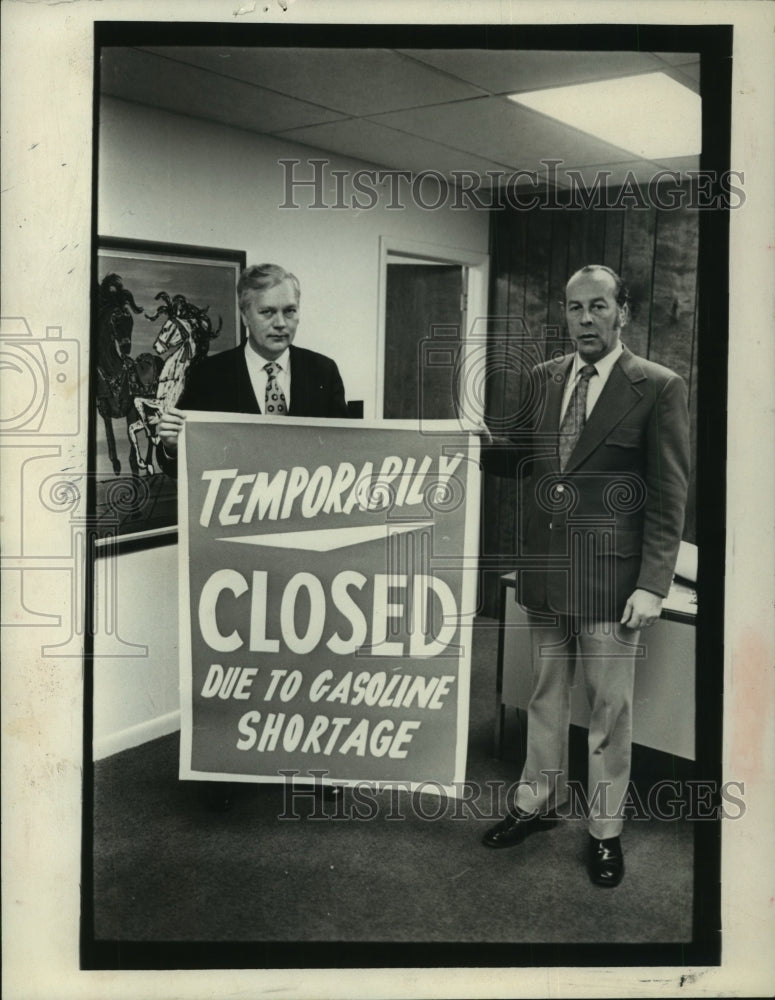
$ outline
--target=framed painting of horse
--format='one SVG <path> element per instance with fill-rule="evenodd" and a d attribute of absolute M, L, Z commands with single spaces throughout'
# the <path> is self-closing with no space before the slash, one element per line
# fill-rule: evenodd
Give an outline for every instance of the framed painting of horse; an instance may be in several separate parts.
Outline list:
<path fill-rule="evenodd" d="M 237 279 L 246 262 L 245 251 L 103 237 L 98 237 L 93 309 L 92 350 L 92 419 L 91 464 L 94 475 L 97 536 L 136 546 L 157 544 L 176 539 L 176 482 L 159 469 L 156 459 L 157 427 L 161 414 L 180 398 L 188 370 L 210 355 L 236 346 L 246 338 L 235 298 Z"/>

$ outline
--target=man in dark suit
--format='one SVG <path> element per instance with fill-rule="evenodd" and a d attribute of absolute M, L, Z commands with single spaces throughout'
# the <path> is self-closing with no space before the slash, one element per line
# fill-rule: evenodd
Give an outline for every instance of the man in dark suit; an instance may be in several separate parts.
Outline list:
<path fill-rule="evenodd" d="M 159 463 L 170 475 L 175 473 L 178 434 L 182 428 L 186 409 L 226 412 L 332 418 L 348 416 L 343 384 L 336 363 L 326 356 L 293 345 L 299 319 L 300 286 L 296 277 L 276 264 L 261 264 L 246 268 L 240 276 L 237 287 L 239 308 L 248 331 L 246 344 L 210 357 L 189 372 L 184 390 L 176 406 L 161 416 L 158 428 L 160 440 Z"/>
<path fill-rule="evenodd" d="M 504 820 L 487 832 L 482 843 L 493 848 L 513 846 L 548 825 L 566 795 L 570 690 L 576 664 L 590 702 L 588 802 L 588 870 L 595 885 L 618 886 L 624 871 L 620 834 L 630 772 L 634 668 L 641 631 L 656 622 L 670 587 L 682 533 L 689 471 L 689 429 L 686 388 L 682 379 L 667 368 L 633 355 L 619 339 L 627 318 L 627 294 L 621 278 L 607 267 L 590 264 L 574 274 L 566 286 L 565 316 L 576 353 L 540 365 L 531 372 L 533 411 L 529 429 L 510 451 L 494 443 L 485 450 L 485 466 L 496 472 L 528 473 L 518 514 L 517 600 L 527 609 L 531 628 L 533 689 L 527 712 L 527 753 L 514 805 Z"/>
<path fill-rule="evenodd" d="M 159 465 L 170 475 L 177 475 L 178 438 L 185 420 L 185 410 L 330 418 L 346 418 L 348 413 L 343 384 L 336 363 L 326 356 L 293 345 L 299 319 L 300 284 L 294 275 L 274 263 L 247 267 L 240 276 L 237 287 L 238 305 L 248 331 L 246 344 L 210 357 L 190 372 L 177 406 L 162 414 L 158 429 L 160 440 L 158 455 Z M 204 785 L 203 794 L 210 808 L 223 812 L 231 806 L 232 786 L 221 782 L 211 782 Z"/>

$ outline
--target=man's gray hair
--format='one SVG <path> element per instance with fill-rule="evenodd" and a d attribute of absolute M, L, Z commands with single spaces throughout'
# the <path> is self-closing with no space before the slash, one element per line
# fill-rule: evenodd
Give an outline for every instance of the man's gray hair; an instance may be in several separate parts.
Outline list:
<path fill-rule="evenodd" d="M 242 310 L 249 291 L 262 292 L 277 285 L 286 280 L 290 280 L 295 290 L 297 301 L 300 297 L 300 283 L 297 277 L 278 265 L 269 263 L 247 266 L 240 275 L 237 286 L 237 292 L 239 306 Z"/>

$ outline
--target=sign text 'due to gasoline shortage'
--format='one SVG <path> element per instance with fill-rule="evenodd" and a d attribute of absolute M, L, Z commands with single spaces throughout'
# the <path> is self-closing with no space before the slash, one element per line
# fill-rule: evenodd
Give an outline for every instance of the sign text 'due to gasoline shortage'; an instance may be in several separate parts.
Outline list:
<path fill-rule="evenodd" d="M 452 421 L 417 424 L 302 420 L 191 413 L 182 440 L 180 472 L 181 693 L 182 699 L 181 778 L 280 782 L 289 771 L 301 779 L 325 771 L 326 780 L 452 784 L 464 780 L 468 711 L 471 627 L 475 608 L 479 485 L 478 442 Z"/>

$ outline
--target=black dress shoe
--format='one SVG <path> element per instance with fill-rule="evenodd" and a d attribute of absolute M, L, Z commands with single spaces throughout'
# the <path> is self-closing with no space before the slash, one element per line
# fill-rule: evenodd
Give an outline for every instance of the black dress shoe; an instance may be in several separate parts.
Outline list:
<path fill-rule="evenodd" d="M 538 813 L 526 813 L 517 808 L 514 812 L 509 813 L 506 818 L 487 831 L 482 840 L 483 845 L 492 848 L 505 848 L 520 844 L 526 837 L 535 832 L 548 829 L 556 824 L 556 820 L 551 820 Z"/>
<path fill-rule="evenodd" d="M 596 885 L 606 887 L 615 887 L 621 882 L 624 872 L 624 863 L 621 845 L 618 837 L 601 840 L 590 837 L 589 850 L 589 862 L 588 867 L 591 880 Z"/>

